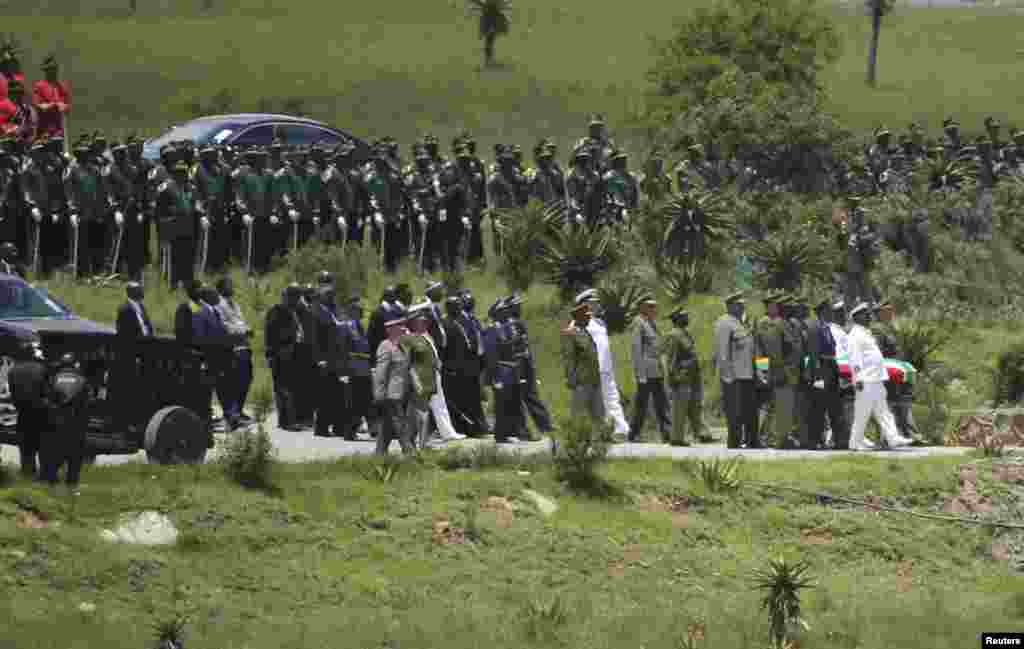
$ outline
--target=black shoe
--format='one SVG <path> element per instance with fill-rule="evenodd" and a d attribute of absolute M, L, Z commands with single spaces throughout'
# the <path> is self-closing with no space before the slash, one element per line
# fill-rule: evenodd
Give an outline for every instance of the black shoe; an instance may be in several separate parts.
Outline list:
<path fill-rule="evenodd" d="M 249 415 L 245 413 L 241 413 L 238 418 L 244 423 L 253 423 L 254 419 Z"/>
<path fill-rule="evenodd" d="M 305 431 L 302 427 L 296 424 L 291 425 L 283 426 L 282 425 L 281 429 L 288 432 L 294 432 L 296 433 Z"/>

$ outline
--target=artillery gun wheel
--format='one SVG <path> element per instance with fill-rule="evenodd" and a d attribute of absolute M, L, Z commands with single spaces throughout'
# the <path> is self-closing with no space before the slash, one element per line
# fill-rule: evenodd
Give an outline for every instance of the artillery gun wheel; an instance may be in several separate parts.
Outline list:
<path fill-rule="evenodd" d="M 149 421 L 145 431 L 144 443 L 148 461 L 152 463 L 165 464 L 195 464 L 204 462 L 208 447 L 208 433 L 202 419 L 191 410 L 182 406 L 168 406 L 156 412 Z"/>

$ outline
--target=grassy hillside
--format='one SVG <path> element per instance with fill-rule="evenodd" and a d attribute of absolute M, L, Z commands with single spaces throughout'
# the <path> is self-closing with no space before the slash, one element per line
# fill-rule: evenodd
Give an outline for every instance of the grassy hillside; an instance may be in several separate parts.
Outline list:
<path fill-rule="evenodd" d="M 639 8 L 624 4 L 600 6 L 578 0 L 552 4 L 535 0 L 517 1 L 512 35 L 497 42 L 502 68 L 480 72 L 480 44 L 461 4 L 442 0 L 423 2 L 338 3 L 325 0 L 214 0 L 214 13 L 202 14 L 199 0 L 183 2 L 139 0 L 139 16 L 127 16 L 127 2 L 102 0 L 73 3 L 9 0 L 0 6 L 5 30 L 19 33 L 30 54 L 24 63 L 33 73 L 44 55 L 54 47 L 66 64 L 78 98 L 70 129 L 152 130 L 188 116 L 183 106 L 196 99 L 204 103 L 223 88 L 238 94 L 238 108 L 256 109 L 263 98 L 278 108 L 288 98 L 304 99 L 308 113 L 369 137 L 393 135 L 405 146 L 428 129 L 447 141 L 461 125 L 473 130 L 487 153 L 494 142 L 513 141 L 529 147 L 540 136 L 556 137 L 564 151 L 583 132 L 586 113 L 606 112 L 616 136 L 635 153 L 643 153 L 643 134 L 631 121 L 641 105 L 650 54 L 648 36 L 667 36 L 674 20 L 698 2 L 649 1 Z M 967 129 L 979 128 L 985 115 L 992 113 L 1011 123 L 1024 92 L 1014 78 L 1024 47 L 1024 17 L 1009 12 L 950 9 L 900 9 L 885 21 L 881 44 L 879 88 L 871 92 L 863 83 L 869 24 L 863 16 L 838 7 L 834 13 L 846 38 L 845 54 L 828 74 L 836 108 L 852 127 L 868 130 L 881 120 L 897 128 L 916 118 L 936 130 L 945 114 L 956 113 Z M 58 14 L 76 6 L 76 16 Z"/>
<path fill-rule="evenodd" d="M 714 496 L 673 462 L 614 462 L 602 473 L 628 497 L 596 500 L 563 492 L 545 467 L 530 464 L 489 470 L 446 472 L 429 465 L 408 468 L 387 485 L 362 478 L 356 461 L 283 467 L 276 475 L 282 498 L 244 491 L 226 481 L 211 468 L 100 467 L 87 469 L 87 487 L 73 503 L 20 482 L 0 493 L 0 646 L 22 649 L 137 649 L 151 645 L 151 625 L 178 612 L 190 615 L 186 647 L 227 649 L 532 648 L 566 647 L 678 649 L 690 630 L 704 630 L 700 648 L 761 649 L 767 645 L 767 621 L 749 577 L 771 558 L 807 559 L 817 586 L 803 596 L 803 615 L 811 627 L 799 644 L 806 649 L 920 647 L 955 649 L 976 645 L 978 632 L 1019 628 L 1024 624 L 1024 582 L 991 554 L 1013 540 L 994 545 L 990 530 L 870 511 L 784 491 L 744 489 L 734 496 Z M 849 456 L 832 462 L 784 461 L 753 464 L 742 471 L 746 478 L 865 498 L 871 493 L 883 503 L 934 511 L 956 488 L 956 458 L 898 462 Z M 114 547 L 98 539 L 99 529 L 113 527 L 121 513 L 148 509 L 165 510 L 182 532 L 176 548 Z M 542 516 L 522 493 L 526 487 L 556 500 L 560 508 L 550 519 Z M 44 529 L 23 529 L 33 509 L 47 521 Z M 1008 485 L 987 481 L 978 484 L 984 492 Z"/>

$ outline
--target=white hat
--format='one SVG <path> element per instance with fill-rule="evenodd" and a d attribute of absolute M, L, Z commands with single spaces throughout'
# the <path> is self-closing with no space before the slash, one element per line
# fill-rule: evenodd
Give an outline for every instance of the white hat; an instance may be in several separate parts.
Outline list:
<path fill-rule="evenodd" d="M 836 302 L 832 305 L 832 309 L 835 310 L 839 310 L 844 308 L 845 306 L 845 301 L 841 299 L 840 300 Z"/>
<path fill-rule="evenodd" d="M 862 302 L 855 307 L 850 311 L 850 316 L 852 317 L 864 311 L 869 311 L 870 307 L 868 303 Z"/>

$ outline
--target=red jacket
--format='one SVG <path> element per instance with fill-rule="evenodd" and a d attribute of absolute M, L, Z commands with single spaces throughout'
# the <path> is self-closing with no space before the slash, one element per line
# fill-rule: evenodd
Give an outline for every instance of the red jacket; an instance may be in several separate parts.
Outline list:
<path fill-rule="evenodd" d="M 44 110 L 38 107 L 43 104 L 50 104 L 63 103 L 65 107 L 65 112 L 70 109 L 71 101 L 70 88 L 66 82 L 51 83 L 45 80 L 40 80 L 33 83 L 32 98 L 32 103 L 36 108 L 38 115 L 38 137 L 63 136 L 63 123 L 60 109 L 55 106 L 48 110 Z"/>
<path fill-rule="evenodd" d="M 9 135 L 13 135 L 17 129 L 17 125 L 12 121 L 17 112 L 17 106 L 5 95 L 0 98 L 0 136 Z M 0 75 L 0 79 L 3 79 L 2 75 Z"/>

